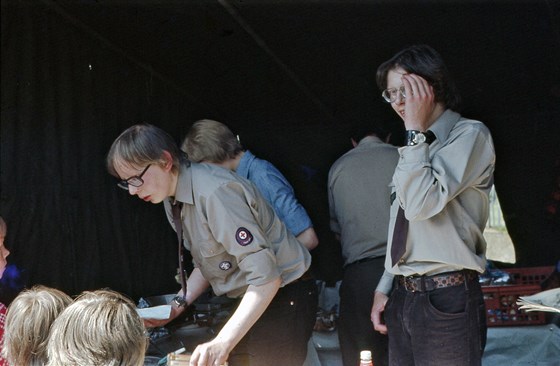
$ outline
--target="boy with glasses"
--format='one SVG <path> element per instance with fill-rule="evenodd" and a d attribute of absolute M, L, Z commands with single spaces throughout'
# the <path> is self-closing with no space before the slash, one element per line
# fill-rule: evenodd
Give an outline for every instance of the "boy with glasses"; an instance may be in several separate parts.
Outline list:
<path fill-rule="evenodd" d="M 377 84 L 383 91 L 382 95 L 404 122 L 406 130 L 406 145 L 398 149 L 400 157 L 391 184 L 391 210 L 385 271 L 376 289 L 371 314 L 375 329 L 389 335 L 389 365 L 443 365 L 466 366 L 480 365 L 486 339 L 486 321 L 483 297 L 477 274 L 484 272 L 486 243 L 482 234 L 488 217 L 489 193 L 493 183 L 495 153 L 490 132 L 483 123 L 463 117 L 458 113 L 460 98 L 440 55 L 428 45 L 419 45 L 406 48 L 378 67 Z"/>
<path fill-rule="evenodd" d="M 147 326 L 163 326 L 176 317 L 210 286 L 215 294 L 239 299 L 239 305 L 214 339 L 196 347 L 191 357 L 191 364 L 204 365 L 221 365 L 228 361 L 231 366 L 239 365 L 303 364 L 306 356 L 308 337 L 315 321 L 317 291 L 313 282 L 299 280 L 306 274 L 311 262 L 310 253 L 287 229 L 254 185 L 229 170 L 209 164 L 190 163 L 169 135 L 155 126 L 144 124 L 130 127 L 115 140 L 107 156 L 107 165 L 110 173 L 121 180 L 119 187 L 127 187 L 130 194 L 155 204 L 163 202 L 168 219 L 176 231 L 182 231 L 184 246 L 192 253 L 194 268 L 187 281 L 186 292 L 180 290 L 170 318 L 163 321 L 145 320 Z M 304 312 L 306 321 L 294 321 L 301 318 Z"/>

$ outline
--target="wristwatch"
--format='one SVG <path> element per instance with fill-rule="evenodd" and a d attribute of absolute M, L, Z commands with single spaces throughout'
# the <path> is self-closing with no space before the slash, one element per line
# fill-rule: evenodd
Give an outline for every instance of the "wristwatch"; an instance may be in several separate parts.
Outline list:
<path fill-rule="evenodd" d="M 187 301 L 181 296 L 176 296 L 172 299 L 171 304 L 176 306 L 179 307 L 186 307 L 187 305 Z"/>
<path fill-rule="evenodd" d="M 407 146 L 413 146 L 426 142 L 427 138 L 426 134 L 417 130 L 407 130 L 406 133 L 406 140 Z"/>

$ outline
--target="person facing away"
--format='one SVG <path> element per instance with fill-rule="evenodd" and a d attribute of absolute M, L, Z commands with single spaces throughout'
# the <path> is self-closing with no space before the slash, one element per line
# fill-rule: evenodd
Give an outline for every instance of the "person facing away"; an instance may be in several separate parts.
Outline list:
<path fill-rule="evenodd" d="M 210 286 L 215 294 L 236 298 L 239 304 L 213 340 L 197 346 L 191 355 L 191 364 L 202 366 L 220 365 L 227 361 L 232 365 L 295 365 L 304 363 L 307 351 L 307 343 L 315 321 L 317 302 L 317 291 L 314 281 L 305 279 L 305 275 L 311 264 L 311 254 L 286 228 L 267 201 L 253 184 L 229 170 L 215 165 L 190 163 L 169 134 L 152 125 L 142 124 L 129 127 L 114 142 L 107 156 L 107 165 L 110 173 L 121 180 L 118 185 L 143 200 L 155 204 L 163 202 L 168 220 L 176 231 L 182 230 L 183 244 L 191 252 L 194 268 L 187 281 L 186 292 L 180 290 L 173 302 L 170 319 L 161 320 L 147 319 L 145 323 L 148 327 L 162 326 L 179 316 L 200 295 Z"/>
<path fill-rule="evenodd" d="M 60 313 L 52 325 L 47 346 L 48 358 L 47 366 L 87 365 L 104 366 L 143 366 L 145 353 L 148 344 L 148 340 L 143 323 L 136 310 L 134 303 L 124 295 L 109 289 L 102 289 L 93 291 L 85 291 Z"/>
<path fill-rule="evenodd" d="M 2 353 L 9 365 L 36 366 L 47 364 L 47 345 L 50 328 L 56 318 L 72 301 L 71 297 L 58 289 L 37 285 L 30 289 L 22 291 L 13 301 L 8 308 L 5 327 L 5 337 Z"/>
<path fill-rule="evenodd" d="M 387 337 L 373 329 L 370 319 L 373 293 L 383 273 L 386 250 L 390 203 L 390 190 L 389 185 L 398 160 L 397 147 L 387 143 L 388 135 L 383 129 L 373 124 L 353 126 L 352 141 L 354 148 L 343 155 L 330 168 L 328 178 L 328 196 L 330 215 L 330 226 L 337 239 L 340 240 L 344 265 L 343 276 L 340 288 L 340 303 L 338 325 L 338 336 L 343 362 L 347 366 L 358 365 L 361 350 L 372 350 L 374 364 L 379 366 L 388 364 Z"/>
<path fill-rule="evenodd" d="M 7 258 L 10 254 L 9 250 L 5 247 L 4 243 L 7 232 L 7 227 L 6 223 L 0 215 L 0 280 L 5 270 L 7 265 Z M 0 348 L 3 348 L 3 344 L 5 321 L 6 317 L 7 309 L 6 305 L 0 302 Z M 0 351 L 0 366 L 4 366 L 7 365 L 7 361 L 5 360 Z"/>
<path fill-rule="evenodd" d="M 194 162 L 216 164 L 231 170 L 254 183 L 263 195 L 272 206 L 279 217 L 285 224 L 291 233 L 310 250 L 318 246 L 319 241 L 310 218 L 305 209 L 296 199 L 294 189 L 278 169 L 268 161 L 258 158 L 248 150 L 244 150 L 238 139 L 226 125 L 217 121 L 204 119 L 196 122 L 191 126 L 182 144 L 181 149 L 186 152 L 189 159 Z"/>
<path fill-rule="evenodd" d="M 391 211 L 385 272 L 376 289 L 371 316 L 376 330 L 389 335 L 389 365 L 444 365 L 467 366 L 480 365 L 486 339 L 486 321 L 483 297 L 477 274 L 484 272 L 486 243 L 482 234 L 488 217 L 489 193 L 493 183 L 495 152 L 490 132 L 482 122 L 465 118 L 458 113 L 460 97 L 441 56 L 428 45 L 415 45 L 404 49 L 379 66 L 376 78 L 382 95 L 403 121 L 406 131 L 406 145 L 398 149 L 400 157 L 392 180 Z"/>

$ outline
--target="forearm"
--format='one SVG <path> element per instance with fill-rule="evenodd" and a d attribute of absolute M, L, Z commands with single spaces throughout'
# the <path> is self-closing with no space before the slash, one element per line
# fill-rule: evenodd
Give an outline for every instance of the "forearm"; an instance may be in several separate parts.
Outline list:
<path fill-rule="evenodd" d="M 491 181 L 495 160 L 495 156 L 491 139 L 486 128 L 480 123 L 466 121 L 461 125 L 457 124 L 449 139 L 453 141 L 437 149 L 431 157 L 427 144 L 399 148 L 401 158 L 395 170 L 393 178 L 399 204 L 404 208 L 407 219 L 411 221 L 425 220 L 438 214 L 444 209 L 448 202 L 467 189 L 477 187 L 483 188 Z"/>
<path fill-rule="evenodd" d="M 394 275 L 385 270 L 377 285 L 376 292 L 380 292 L 386 295 L 388 295 L 390 292 L 392 288 L 393 278 L 394 280 Z"/>
<path fill-rule="evenodd" d="M 207 280 L 202 276 L 202 274 L 198 268 L 195 268 L 189 277 L 187 284 L 187 293 L 185 297 L 186 305 L 190 305 L 208 288 L 209 284 Z M 148 326 L 162 326 L 166 324 L 170 321 L 180 316 L 185 310 L 187 306 L 181 306 L 175 303 L 176 302 L 171 302 L 170 306 L 172 306 L 170 315 L 168 320 L 156 322 L 152 321 L 149 321 L 145 324 Z M 182 289 L 177 293 L 178 297 L 183 295 Z"/>
<path fill-rule="evenodd" d="M 218 334 L 214 341 L 226 343 L 230 352 L 234 348 L 266 310 L 279 289 L 281 283 L 281 279 L 277 278 L 263 285 L 258 286 L 250 285 L 236 310 Z"/>
<path fill-rule="evenodd" d="M 209 282 L 204 278 L 201 272 L 198 268 L 195 268 L 190 275 L 187 282 L 187 293 L 185 297 L 186 300 L 189 305 L 193 303 L 209 286 Z M 182 296 L 182 290 L 177 294 Z"/>

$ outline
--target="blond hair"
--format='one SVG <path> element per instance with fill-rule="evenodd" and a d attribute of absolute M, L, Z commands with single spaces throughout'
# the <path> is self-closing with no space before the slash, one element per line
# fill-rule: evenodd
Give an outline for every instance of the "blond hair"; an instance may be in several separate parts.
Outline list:
<path fill-rule="evenodd" d="M 6 319 L 5 326 L 3 353 L 4 358 L 12 365 L 24 366 L 29 365 L 44 365 L 47 361 L 47 346 L 49 331 L 55 319 L 72 301 L 71 297 L 59 290 L 38 285 L 20 293 L 9 306 Z"/>
<path fill-rule="evenodd" d="M 83 292 L 76 300 L 61 313 L 52 326 L 48 346 L 49 366 L 84 365 L 107 366 L 140 366 L 144 365 L 144 359 L 147 343 L 143 322 L 139 316 L 132 301 L 120 293 L 107 289 Z"/>
<path fill-rule="evenodd" d="M 203 119 L 194 123 L 189 130 L 180 148 L 186 152 L 189 159 L 194 162 L 207 162 L 219 164 L 227 160 L 235 158 L 243 149 L 237 138 L 229 128 L 223 123 L 216 121 L 207 119 Z"/>

